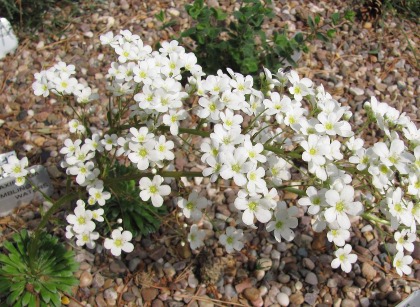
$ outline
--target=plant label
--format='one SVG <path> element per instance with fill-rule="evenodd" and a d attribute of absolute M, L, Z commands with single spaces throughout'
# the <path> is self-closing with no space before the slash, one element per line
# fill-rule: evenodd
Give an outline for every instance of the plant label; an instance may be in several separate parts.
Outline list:
<path fill-rule="evenodd" d="M 13 209 L 21 205 L 30 203 L 37 193 L 33 189 L 30 183 L 27 181 L 23 186 L 15 186 L 15 178 L 11 177 L 7 177 L 0 180 L 0 216 L 4 216 L 12 212 Z M 52 194 L 53 190 L 52 184 L 46 169 L 43 166 L 37 165 L 28 168 L 29 174 L 28 176 L 32 183 L 40 189 L 44 193 L 49 196 Z"/>

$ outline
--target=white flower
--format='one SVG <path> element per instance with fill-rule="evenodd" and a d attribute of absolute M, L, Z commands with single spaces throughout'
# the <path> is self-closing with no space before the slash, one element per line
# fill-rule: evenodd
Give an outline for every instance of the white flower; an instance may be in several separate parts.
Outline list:
<path fill-rule="evenodd" d="M 310 134 L 307 141 L 301 141 L 300 146 L 305 150 L 302 154 L 302 160 L 309 162 L 311 161 L 317 165 L 321 165 L 325 164 L 325 156 L 329 151 L 329 136 L 319 136 L 314 134 Z"/>
<path fill-rule="evenodd" d="M 26 169 L 28 165 L 28 157 L 23 157 L 20 161 L 17 157 L 13 155 L 8 157 L 7 162 L 6 164 L 2 165 L 3 171 L 9 175 L 15 177 L 15 178 L 24 177 L 29 173 Z"/>
<path fill-rule="evenodd" d="M 376 143 L 373 148 L 373 150 L 377 155 L 383 164 L 389 167 L 394 165 L 401 174 L 406 174 L 409 172 L 408 163 L 414 161 L 414 156 L 411 154 L 405 151 L 405 146 L 403 140 L 394 139 L 391 143 L 389 149 L 386 144 L 382 142 Z"/>
<path fill-rule="evenodd" d="M 156 156 L 155 160 L 173 160 L 175 156 L 173 152 L 174 144 L 172 141 L 166 141 L 166 140 L 165 136 L 161 135 L 155 145 L 155 150 Z"/>
<path fill-rule="evenodd" d="M 96 133 L 95 132 L 90 140 L 90 138 L 86 138 L 84 141 L 85 144 L 83 145 L 91 151 L 94 151 L 103 152 L 104 148 L 101 142 L 100 135 Z"/>
<path fill-rule="evenodd" d="M 118 144 L 117 143 L 118 136 L 115 134 L 110 135 L 106 134 L 103 140 L 101 140 L 101 144 L 104 146 L 105 150 L 109 151 Z"/>
<path fill-rule="evenodd" d="M 199 230 L 197 225 L 195 224 L 191 226 L 190 231 L 188 235 L 188 241 L 190 244 L 190 248 L 193 250 L 197 249 L 199 247 L 204 245 L 203 241 L 206 235 L 205 230 Z"/>
<path fill-rule="evenodd" d="M 76 89 L 76 85 L 78 84 L 77 80 L 75 78 L 71 78 L 71 75 L 63 72 L 56 76 L 54 80 L 52 80 L 55 84 L 55 88 L 57 92 L 65 94 L 71 94 Z"/>
<path fill-rule="evenodd" d="M 154 152 L 155 143 L 154 139 L 144 143 L 135 143 L 129 142 L 129 148 L 132 152 L 128 154 L 128 157 L 131 161 L 132 162 L 137 164 L 137 168 L 140 170 L 146 170 L 149 166 L 149 164 L 152 159 Z"/>
<path fill-rule="evenodd" d="M 254 169 L 250 171 L 247 175 L 248 182 L 246 186 L 248 190 L 252 193 L 260 193 L 267 192 L 266 182 L 263 178 L 265 174 L 263 167 L 259 167 L 256 169 Z"/>
<path fill-rule="evenodd" d="M 326 204 L 325 199 L 325 194 L 327 190 L 326 189 L 322 189 L 318 192 L 315 187 L 311 186 L 306 191 L 306 195 L 309 197 L 304 197 L 298 200 L 298 204 L 302 206 L 309 206 L 308 210 L 308 214 L 309 213 L 313 215 L 317 214 L 320 210 L 322 206 Z"/>
<path fill-rule="evenodd" d="M 203 197 L 199 197 L 198 192 L 194 191 L 189 195 L 188 200 L 187 200 L 183 198 L 179 198 L 177 204 L 183 211 L 184 216 L 191 219 L 196 222 L 200 220 L 202 216 L 202 212 L 201 210 L 207 207 L 208 203 L 207 199 Z"/>
<path fill-rule="evenodd" d="M 84 205 L 78 205 L 74 210 L 74 214 L 72 214 L 68 215 L 66 219 L 68 223 L 73 225 L 73 228 L 72 228 L 75 233 L 80 234 L 86 232 L 92 232 L 95 228 L 95 224 L 92 220 L 92 211 L 90 210 L 85 210 Z"/>
<path fill-rule="evenodd" d="M 292 207 L 288 208 L 286 203 L 284 201 L 280 201 L 277 205 L 276 211 L 274 216 L 275 220 L 269 222 L 266 226 L 266 230 L 270 232 L 274 230 L 274 236 L 277 241 L 281 243 L 281 238 L 283 238 L 287 241 L 291 241 L 295 238 L 295 234 L 292 228 L 296 228 L 298 224 L 298 221 L 296 217 L 298 213 L 298 207 Z"/>
<path fill-rule="evenodd" d="M 262 155 L 261 153 L 263 152 L 264 148 L 263 144 L 257 143 L 253 145 L 248 134 L 245 138 L 243 145 L 243 148 L 245 148 L 247 155 L 247 156 L 251 162 L 255 163 L 259 162 L 264 163 L 267 161 L 266 156 Z"/>
<path fill-rule="evenodd" d="M 132 233 L 128 231 L 123 231 L 122 233 L 120 229 L 116 229 L 112 231 L 111 238 L 113 239 L 106 238 L 104 243 L 104 247 L 111 250 L 111 253 L 115 256 L 119 256 L 121 255 L 121 251 L 128 253 L 132 252 L 134 250 L 134 246 L 133 244 L 129 242 L 132 238 Z"/>
<path fill-rule="evenodd" d="M 270 210 L 269 211 L 269 206 L 267 200 L 261 199 L 261 195 L 250 196 L 249 200 L 245 197 L 246 198 L 237 197 L 234 203 L 235 207 L 239 210 L 244 210 L 242 217 L 243 222 L 247 225 L 252 225 L 254 222 L 254 215 L 260 223 L 264 223 L 268 222 L 271 218 L 272 214 Z"/>
<path fill-rule="evenodd" d="M 104 221 L 104 217 L 102 216 L 104 213 L 104 211 L 101 207 L 100 209 L 94 210 L 92 212 L 92 218 L 97 221 L 99 222 L 103 222 Z"/>
<path fill-rule="evenodd" d="M 79 133 L 84 133 L 86 129 L 77 119 L 72 119 L 74 120 L 69 121 L 68 126 L 69 124 L 69 131 L 72 133 L 81 132 Z"/>
<path fill-rule="evenodd" d="M 170 186 L 166 185 L 162 185 L 164 179 L 159 175 L 155 175 L 152 180 L 146 177 L 141 178 L 139 182 L 139 186 L 141 190 L 140 195 L 141 199 L 144 201 L 151 199 L 153 206 L 158 207 L 162 206 L 163 202 L 163 197 L 161 196 L 166 196 L 170 194 L 171 190 Z"/>
<path fill-rule="evenodd" d="M 251 170 L 253 166 L 253 162 L 247 162 L 248 156 L 244 148 L 238 148 L 233 152 L 223 152 L 221 160 L 223 163 L 222 167 L 220 171 L 220 176 L 224 179 L 229 179 L 233 177 L 234 182 L 239 186 L 246 185 L 247 181 L 245 174 Z"/>
<path fill-rule="evenodd" d="M 354 187 L 346 185 L 348 186 L 344 186 L 340 193 L 335 190 L 329 190 L 325 193 L 325 197 L 326 201 L 331 207 L 325 210 L 324 215 L 327 222 L 332 223 L 336 220 L 341 228 L 348 229 L 350 228 L 350 222 L 349 218 L 347 214 L 354 215 L 359 215 L 363 210 L 363 205 L 359 202 L 354 202 Z"/>
<path fill-rule="evenodd" d="M 227 129 L 225 130 L 229 130 L 233 127 L 237 127 L 243 122 L 243 118 L 242 116 L 237 114 L 235 115 L 233 111 L 229 109 L 226 109 L 226 111 L 220 113 L 220 119 L 222 120 L 223 124 L 223 128 Z"/>
<path fill-rule="evenodd" d="M 352 249 L 351 245 L 347 244 L 342 248 L 340 248 L 334 253 L 337 258 L 334 259 L 331 264 L 331 267 L 335 269 L 341 266 L 341 268 L 344 272 L 348 273 L 351 271 L 352 267 L 352 263 L 355 263 L 357 260 L 357 255 L 349 253 L 353 250 Z"/>
<path fill-rule="evenodd" d="M 243 232 L 241 229 L 237 229 L 231 226 L 230 226 L 226 228 L 226 230 L 225 234 L 220 235 L 219 240 L 219 241 L 225 248 L 227 253 L 232 253 L 234 250 L 239 251 L 244 247 L 244 243 L 241 241 L 243 237 Z"/>
<path fill-rule="evenodd" d="M 408 265 L 413 262 L 413 258 L 412 257 L 408 255 L 404 255 L 404 253 L 400 251 L 395 256 L 393 261 L 393 265 L 396 269 L 397 273 L 401 276 L 404 274 L 407 275 L 411 274 L 412 270 L 410 266 Z"/>
<path fill-rule="evenodd" d="M 111 195 L 109 192 L 105 191 L 103 191 L 103 185 L 97 185 L 88 189 L 91 201 L 88 202 L 92 205 L 92 199 L 94 204 L 96 202 L 101 206 L 105 205 L 106 200 L 110 199 Z"/>
<path fill-rule="evenodd" d="M 163 123 L 168 126 L 170 127 L 170 131 L 172 135 L 178 135 L 179 131 L 179 121 L 184 119 L 187 118 L 187 112 L 184 110 L 179 110 L 177 111 L 171 110 L 170 109 L 169 114 L 165 114 L 162 119 Z"/>
<path fill-rule="evenodd" d="M 343 229 L 338 227 L 334 227 L 334 228 L 329 231 L 328 230 L 327 237 L 329 241 L 330 242 L 334 242 L 335 245 L 339 246 L 343 246 L 345 245 L 345 241 L 350 238 L 350 233 L 347 229 Z"/>
<path fill-rule="evenodd" d="M 80 149 L 80 146 L 82 141 L 79 139 L 75 140 L 74 142 L 70 139 L 66 139 L 64 142 L 64 147 L 61 148 L 60 153 L 63 154 L 64 154 L 69 157 L 70 156 L 74 155 L 76 149 Z"/>
<path fill-rule="evenodd" d="M 299 102 L 303 99 L 304 96 L 314 93 L 313 92 L 312 88 L 311 90 L 312 85 L 312 81 L 310 79 L 306 78 L 300 79 L 296 71 L 292 70 L 288 76 L 289 80 L 292 84 L 293 86 L 289 88 L 289 92 L 294 95 L 294 99 Z"/>
<path fill-rule="evenodd" d="M 83 185 L 84 184 L 86 179 L 92 171 L 94 168 L 94 164 L 91 160 L 86 163 L 79 163 L 68 168 L 68 172 L 72 175 L 76 175 L 76 181 L 79 185 Z"/>
<path fill-rule="evenodd" d="M 89 248 L 91 249 L 95 247 L 96 243 L 95 242 L 99 237 L 99 233 L 97 232 L 89 232 L 88 231 L 78 234 L 75 235 L 76 239 L 76 245 L 80 246 L 84 246 L 85 245 Z"/>
<path fill-rule="evenodd" d="M 396 242 L 396 247 L 398 251 L 403 252 L 404 249 L 411 253 L 412 252 L 414 251 L 414 246 L 413 242 L 417 241 L 416 240 L 416 233 L 409 232 L 409 230 L 405 229 L 401 231 L 402 232 L 396 231 L 394 234 L 394 238 Z"/>

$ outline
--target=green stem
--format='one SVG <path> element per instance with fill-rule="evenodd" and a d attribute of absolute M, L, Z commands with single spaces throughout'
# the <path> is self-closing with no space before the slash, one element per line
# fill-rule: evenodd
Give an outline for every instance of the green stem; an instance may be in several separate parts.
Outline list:
<path fill-rule="evenodd" d="M 150 173 L 132 174 L 123 176 L 116 178 L 112 178 L 108 179 L 104 178 L 104 182 L 107 183 L 111 182 L 113 180 L 123 181 L 138 180 L 144 177 L 152 178 L 153 177 L 157 175 L 159 175 L 163 177 L 175 178 L 186 177 L 204 177 L 202 173 L 203 172 L 190 172 L 170 171 L 158 171 L 154 174 L 155 173 Z"/>

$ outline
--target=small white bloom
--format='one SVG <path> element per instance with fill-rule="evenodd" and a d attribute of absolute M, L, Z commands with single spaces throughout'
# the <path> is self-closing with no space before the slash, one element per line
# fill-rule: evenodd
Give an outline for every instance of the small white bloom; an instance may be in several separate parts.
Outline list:
<path fill-rule="evenodd" d="M 356 262 L 357 260 L 357 255 L 353 254 L 350 254 L 352 250 L 352 249 L 351 245 L 347 244 L 342 248 L 340 248 L 334 253 L 337 258 L 334 259 L 331 264 L 331 267 L 335 269 L 341 266 L 341 268 L 344 272 L 348 273 L 350 272 L 352 268 L 352 264 Z"/>
<path fill-rule="evenodd" d="M 141 178 L 139 182 L 139 186 L 141 190 L 140 195 L 141 199 L 144 201 L 151 199 L 153 206 L 158 207 L 162 206 L 163 202 L 163 197 L 161 196 L 166 196 L 170 194 L 171 190 L 170 186 L 166 185 L 162 185 L 164 179 L 159 175 L 155 175 L 152 180 L 146 177 Z"/>
<path fill-rule="evenodd" d="M 243 237 L 243 232 L 241 229 L 237 229 L 234 227 L 230 226 L 226 228 L 226 230 L 225 234 L 220 235 L 219 240 L 219 241 L 225 248 L 227 253 L 232 253 L 234 250 L 239 251 L 244 247 L 244 243 L 241 241 Z"/>
<path fill-rule="evenodd" d="M 132 233 L 128 231 L 123 231 L 122 233 L 120 229 L 116 229 L 112 231 L 111 238 L 113 239 L 107 238 L 105 239 L 104 246 L 106 249 L 110 249 L 112 254 L 115 256 L 119 256 L 121 255 L 121 251 L 128 253 L 132 252 L 134 249 L 134 245 L 130 242 L 132 238 Z"/>
<path fill-rule="evenodd" d="M 197 225 L 195 224 L 191 226 L 190 231 L 188 235 L 188 241 L 190 244 L 190 248 L 193 250 L 197 249 L 199 247 L 204 245 L 204 243 L 203 241 L 206 235 L 205 230 L 199 230 Z"/>
<path fill-rule="evenodd" d="M 396 269 L 397 273 L 401 276 L 404 274 L 407 275 L 411 274 L 412 270 L 410 266 L 408 265 L 413 262 L 413 258 L 412 257 L 408 255 L 404 255 L 404 253 L 400 251 L 395 256 L 393 261 L 393 265 Z"/>
<path fill-rule="evenodd" d="M 199 194 L 195 191 L 194 191 L 189 195 L 188 200 L 187 200 L 183 198 L 179 198 L 177 203 L 180 208 L 183 209 L 183 213 L 185 217 L 190 218 L 194 221 L 196 222 L 200 220 L 202 216 L 202 212 L 201 210 L 207 207 L 208 203 L 207 199 L 203 197 L 199 197 Z"/>
<path fill-rule="evenodd" d="M 396 231 L 394 234 L 394 238 L 397 244 L 396 247 L 398 251 L 403 252 L 404 249 L 411 253 L 412 252 L 414 251 L 414 246 L 413 242 L 417 241 L 416 240 L 416 234 L 411 232 L 408 231 L 410 230 L 405 229 L 401 231 L 402 232 Z"/>

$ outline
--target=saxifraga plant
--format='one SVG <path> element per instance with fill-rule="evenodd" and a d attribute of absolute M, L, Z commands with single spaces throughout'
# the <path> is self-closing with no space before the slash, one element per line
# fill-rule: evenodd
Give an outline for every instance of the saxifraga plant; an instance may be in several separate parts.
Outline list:
<path fill-rule="evenodd" d="M 16 233 L 13 237 L 13 243 L 8 241 L 4 242 L 4 248 L 8 251 L 8 255 L 4 254 L 0 254 L 0 293 L 7 295 L 6 304 L 12 306 L 61 306 L 61 293 L 69 293 L 72 286 L 76 285 L 78 281 L 72 274 L 77 270 L 78 265 L 74 258 L 74 251 L 67 251 L 62 243 L 58 242 L 58 238 L 46 233 L 40 233 L 39 240 L 36 240 L 28 234 L 27 230 L 23 230 L 19 233 Z"/>

